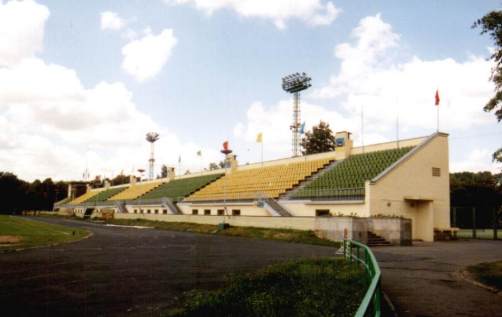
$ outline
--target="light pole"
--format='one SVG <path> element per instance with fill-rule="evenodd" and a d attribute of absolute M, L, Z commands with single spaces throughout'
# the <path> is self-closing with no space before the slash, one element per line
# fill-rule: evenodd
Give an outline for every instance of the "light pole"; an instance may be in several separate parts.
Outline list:
<path fill-rule="evenodd" d="M 300 91 L 304 90 L 311 87 L 311 78 L 306 75 L 308 74 L 304 73 L 296 73 L 286 76 L 282 78 L 282 86 L 283 90 L 294 94 L 293 113 L 293 122 L 290 128 L 292 131 L 292 153 L 293 157 L 299 156 L 300 150 L 300 134 L 299 129 L 301 124 L 300 121 Z"/>
<path fill-rule="evenodd" d="M 146 139 L 151 145 L 151 150 L 149 162 L 149 180 L 153 180 L 154 178 L 154 160 L 155 162 L 154 155 L 154 144 L 159 138 L 159 134 L 155 132 L 150 132 L 146 134 Z"/>
<path fill-rule="evenodd" d="M 223 195 L 224 211 L 222 226 L 222 229 L 225 229 L 225 217 L 227 214 L 226 193 L 226 179 L 228 168 L 229 161 L 228 160 L 228 155 L 233 152 L 229 148 L 229 144 L 226 140 L 223 144 L 223 148 L 221 151 L 225 156 L 224 162 L 225 170 L 225 175 L 223 178 L 223 189 L 224 197 Z"/>

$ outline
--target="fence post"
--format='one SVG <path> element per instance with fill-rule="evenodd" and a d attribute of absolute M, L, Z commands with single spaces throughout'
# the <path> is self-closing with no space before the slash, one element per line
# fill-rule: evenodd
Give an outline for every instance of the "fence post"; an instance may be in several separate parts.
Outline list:
<path fill-rule="evenodd" d="M 476 231 L 476 207 L 472 207 L 472 236 L 475 240 L 477 238 Z"/>
<path fill-rule="evenodd" d="M 498 212 L 495 208 L 494 211 L 494 217 L 493 230 L 494 240 L 497 240 L 498 238 L 498 228 L 499 218 L 501 218 L 502 216 L 502 207 L 501 207 Z"/>

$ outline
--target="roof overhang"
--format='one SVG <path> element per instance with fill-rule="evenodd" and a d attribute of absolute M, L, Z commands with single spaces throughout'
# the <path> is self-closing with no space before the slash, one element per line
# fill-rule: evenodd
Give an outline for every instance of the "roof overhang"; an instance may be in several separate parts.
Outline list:
<path fill-rule="evenodd" d="M 405 196 L 402 198 L 406 201 L 411 202 L 430 202 L 434 200 L 434 199 L 428 197 L 416 196 Z"/>

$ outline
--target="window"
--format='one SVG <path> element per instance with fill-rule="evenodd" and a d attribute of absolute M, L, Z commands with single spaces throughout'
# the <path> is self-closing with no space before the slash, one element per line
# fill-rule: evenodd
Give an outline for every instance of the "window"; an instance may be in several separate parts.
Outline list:
<path fill-rule="evenodd" d="M 224 214 L 224 209 L 219 209 L 218 208 L 217 213 L 219 216 L 223 216 Z"/>
<path fill-rule="evenodd" d="M 330 216 L 330 213 L 329 209 L 316 209 L 316 216 Z"/>
<path fill-rule="evenodd" d="M 232 215 L 235 216 L 240 216 L 241 211 L 237 209 L 233 209 L 232 211 Z"/>
<path fill-rule="evenodd" d="M 148 208 L 147 213 L 150 214 L 151 212 L 150 208 L 149 210 Z"/>
<path fill-rule="evenodd" d="M 137 209 L 134 209 L 134 213 L 136 214 L 137 213 Z"/>
<path fill-rule="evenodd" d="M 140 213 L 143 214 L 144 213 L 143 209 L 140 209 Z"/>
<path fill-rule="evenodd" d="M 198 209 L 193 209 L 192 211 L 192 215 L 198 215 Z"/>
<path fill-rule="evenodd" d="M 155 210 L 155 214 L 158 214 L 158 211 L 160 210 L 156 209 Z"/>
<path fill-rule="evenodd" d="M 211 215 L 211 210 L 209 209 L 205 209 L 204 211 L 204 215 Z"/>
<path fill-rule="evenodd" d="M 436 177 L 440 177 L 441 172 L 440 168 L 434 167 L 432 167 L 432 176 Z"/>
<path fill-rule="evenodd" d="M 167 209 L 163 209 L 163 214 L 167 214 Z"/>

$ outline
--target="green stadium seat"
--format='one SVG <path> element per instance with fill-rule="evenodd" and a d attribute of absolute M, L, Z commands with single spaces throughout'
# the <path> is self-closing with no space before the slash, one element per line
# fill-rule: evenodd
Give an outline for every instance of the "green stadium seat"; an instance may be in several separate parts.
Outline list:
<path fill-rule="evenodd" d="M 364 185 L 366 180 L 371 180 L 411 150 L 414 147 L 406 147 L 404 148 L 378 151 L 353 155 L 333 166 L 333 168 L 308 184 L 293 195 L 293 198 L 305 199 L 306 198 L 359 199 L 364 198 Z"/>

